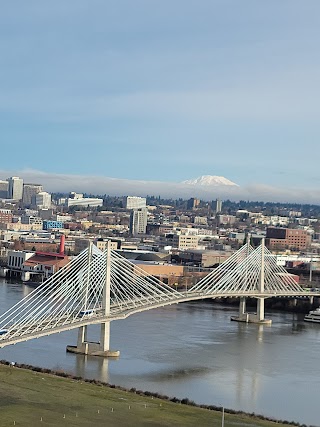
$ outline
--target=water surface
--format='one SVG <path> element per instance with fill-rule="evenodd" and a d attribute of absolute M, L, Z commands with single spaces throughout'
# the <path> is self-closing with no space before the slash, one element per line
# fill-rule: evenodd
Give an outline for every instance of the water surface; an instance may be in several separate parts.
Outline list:
<path fill-rule="evenodd" d="M 137 314 L 124 320 L 111 322 L 111 348 L 121 351 L 120 359 L 116 360 L 70 354 L 65 351 L 66 345 L 76 343 L 77 334 L 76 330 L 37 339 L 0 349 L 0 358 L 54 369 L 60 369 L 89 378 L 94 378 L 131 388 L 153 391 L 180 398 L 187 397 L 198 403 L 213 404 L 316 426 L 320 426 L 320 416 L 318 407 L 320 388 L 319 366 L 320 362 L 320 325 L 305 323 L 301 315 L 275 312 L 266 315 L 273 320 L 272 326 L 237 323 L 229 321 L 231 316 L 236 314 L 236 308 L 205 301 L 170 306 Z M 0 314 L 32 290 L 24 285 L 7 283 L 0 279 Z M 89 328 L 89 339 L 98 340 L 99 329 L 96 325 Z"/>

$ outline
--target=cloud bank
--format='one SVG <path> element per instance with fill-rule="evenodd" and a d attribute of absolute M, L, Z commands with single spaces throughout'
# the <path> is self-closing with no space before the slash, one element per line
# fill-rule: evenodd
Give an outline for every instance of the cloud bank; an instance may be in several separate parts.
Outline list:
<path fill-rule="evenodd" d="M 150 181 L 121 179 L 102 176 L 78 175 L 50 173 L 44 172 L 37 170 L 30 169 L 26 170 L 0 170 L 0 179 L 5 179 L 11 176 L 19 176 L 27 183 L 35 183 L 42 184 L 45 191 L 67 193 L 71 191 L 96 195 L 104 195 L 125 196 L 129 195 L 144 196 L 150 195 L 159 196 L 163 198 L 185 198 L 196 197 L 205 200 L 213 200 L 217 198 L 224 200 L 229 199 L 235 201 L 242 200 L 272 202 L 282 202 L 310 204 L 319 204 L 320 198 L 320 190 L 313 190 L 306 188 L 291 188 L 277 187 L 261 184 L 253 184 L 245 187 L 237 186 L 201 186 L 172 182 Z"/>

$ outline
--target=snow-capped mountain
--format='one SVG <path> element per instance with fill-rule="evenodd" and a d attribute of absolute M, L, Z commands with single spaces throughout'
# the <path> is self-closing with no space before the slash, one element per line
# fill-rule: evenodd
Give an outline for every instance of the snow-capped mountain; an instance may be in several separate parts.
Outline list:
<path fill-rule="evenodd" d="M 197 179 L 186 180 L 181 183 L 184 184 L 199 186 L 238 186 L 237 184 L 233 182 L 222 176 L 215 176 L 206 175 L 198 177 Z"/>

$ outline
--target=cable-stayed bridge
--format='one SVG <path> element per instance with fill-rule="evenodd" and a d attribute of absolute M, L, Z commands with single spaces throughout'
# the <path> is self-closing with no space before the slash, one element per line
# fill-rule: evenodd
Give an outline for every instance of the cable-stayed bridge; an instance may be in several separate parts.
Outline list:
<path fill-rule="evenodd" d="M 190 289 L 185 291 L 177 291 L 144 271 L 108 247 L 103 253 L 92 244 L 69 263 L 40 285 L 20 301 L 0 316 L 0 347 L 72 329 L 79 328 L 77 346 L 67 348 L 71 351 L 88 354 L 111 356 L 119 353 L 110 351 L 110 321 L 123 319 L 135 313 L 172 304 L 201 299 L 235 297 L 240 298 L 239 321 L 267 322 L 264 316 L 264 299 L 278 296 L 320 296 L 319 292 L 306 292 L 296 281 L 293 275 L 288 274 L 284 268 L 277 265 L 276 258 L 264 245 L 264 239 L 256 250 L 248 244 L 241 248 Z M 87 340 L 87 326 L 93 324 L 101 324 L 100 343 L 92 343 Z M 245 301 L 248 297 L 257 299 L 257 313 L 253 315 L 245 312 Z"/>

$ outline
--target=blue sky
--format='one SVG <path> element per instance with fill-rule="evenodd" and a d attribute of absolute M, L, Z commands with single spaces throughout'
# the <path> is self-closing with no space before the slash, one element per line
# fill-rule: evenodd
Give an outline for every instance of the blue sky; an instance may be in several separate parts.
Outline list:
<path fill-rule="evenodd" d="M 242 186 L 261 184 L 284 187 L 317 188 L 320 183 L 319 161 L 320 69 L 319 43 L 320 39 L 320 2 L 316 0 L 196 0 L 107 0 L 56 0 L 52 2 L 40 0 L 16 0 L 2 3 L 0 18 L 0 170 L 9 171 L 39 170 L 47 173 L 177 182 L 203 175 L 222 175 Z"/>

